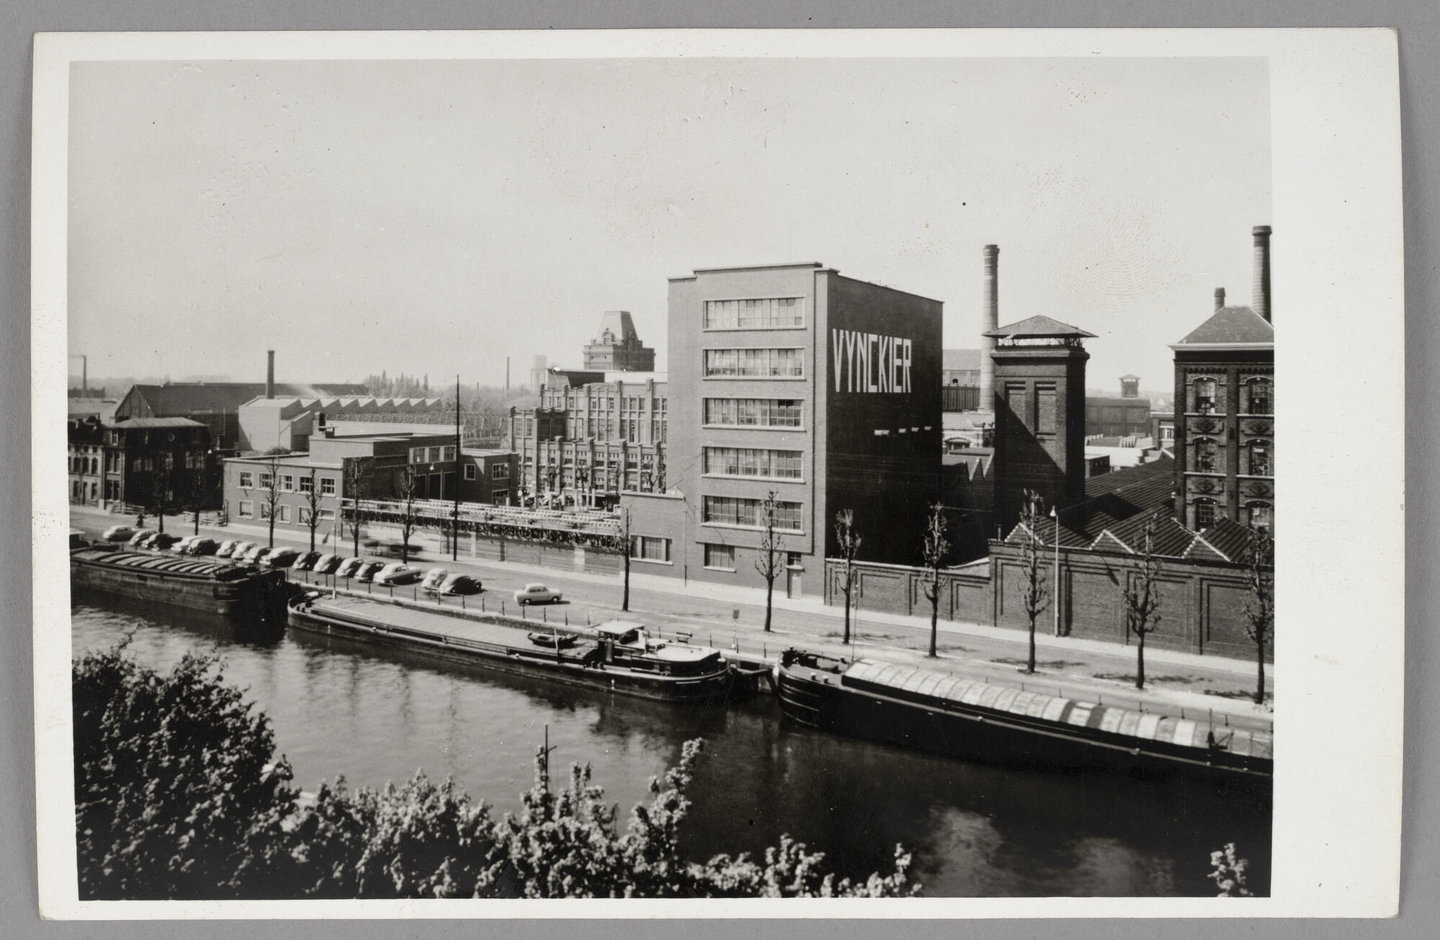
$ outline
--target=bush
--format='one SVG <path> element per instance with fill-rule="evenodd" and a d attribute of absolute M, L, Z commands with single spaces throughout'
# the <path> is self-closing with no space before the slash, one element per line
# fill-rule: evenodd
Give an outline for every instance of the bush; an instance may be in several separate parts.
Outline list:
<path fill-rule="evenodd" d="M 224 685 L 214 658 L 188 655 L 166 676 L 138 664 L 124 653 L 123 647 L 86 655 L 72 665 L 76 824 L 81 898 L 230 898 L 284 894 L 290 873 L 282 822 L 294 813 L 296 792 L 288 786 L 290 767 L 284 760 L 272 761 L 274 742 L 267 718 L 252 711 L 237 689 Z"/>

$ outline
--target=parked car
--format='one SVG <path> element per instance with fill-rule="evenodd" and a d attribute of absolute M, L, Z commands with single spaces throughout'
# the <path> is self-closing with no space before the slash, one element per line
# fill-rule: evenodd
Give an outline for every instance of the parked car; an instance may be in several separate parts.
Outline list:
<path fill-rule="evenodd" d="M 397 586 L 415 584 L 422 580 L 423 574 L 422 569 L 397 562 L 387 563 L 375 576 L 373 581 L 378 585 Z"/>
<path fill-rule="evenodd" d="M 483 588 L 480 580 L 468 575 L 458 573 L 449 576 L 443 581 L 435 593 L 442 596 L 451 596 L 472 595 L 481 593 Z"/>
<path fill-rule="evenodd" d="M 152 529 L 140 528 L 142 529 L 136 529 L 128 541 L 129 546 L 136 548 L 142 547 L 143 543 L 157 533 Z"/>
<path fill-rule="evenodd" d="M 124 542 L 133 538 L 137 531 L 134 527 L 127 525 L 116 525 L 108 528 L 102 534 L 102 540 L 109 541 Z"/>
<path fill-rule="evenodd" d="M 257 547 L 257 543 L 249 541 L 240 541 L 232 550 L 230 557 L 232 561 L 238 564 L 243 562 L 244 556 L 253 549 Z"/>
<path fill-rule="evenodd" d="M 297 549 L 279 548 L 271 551 L 263 557 L 262 563 L 264 567 L 275 569 L 290 567 L 301 554 Z"/>
<path fill-rule="evenodd" d="M 550 590 L 544 583 L 531 583 L 514 592 L 514 599 L 519 605 L 558 603 L 561 599 L 561 593 Z"/>
<path fill-rule="evenodd" d="M 299 556 L 292 566 L 292 570 L 305 571 L 309 571 L 322 556 L 321 552 L 313 551 L 307 551 Z"/>
<path fill-rule="evenodd" d="M 216 557 L 225 558 L 230 557 L 237 547 L 242 544 L 242 541 L 237 539 L 231 539 L 221 542 L 215 553 Z"/>
<path fill-rule="evenodd" d="M 363 563 L 356 571 L 354 575 L 355 580 L 362 582 L 371 582 L 387 564 L 382 561 L 369 560 Z"/>
<path fill-rule="evenodd" d="M 166 551 L 177 542 L 180 541 L 180 537 L 169 533 L 158 533 L 146 542 L 146 547 L 161 551 Z"/>
<path fill-rule="evenodd" d="M 323 554 L 314 562 L 310 569 L 313 573 L 321 575 L 333 574 L 344 560 L 343 556 L 336 554 Z"/>
<path fill-rule="evenodd" d="M 193 540 L 187 547 L 187 553 L 191 555 L 201 556 L 202 555 L 213 555 L 219 547 L 219 543 L 215 539 L 202 536 Z"/>
<path fill-rule="evenodd" d="M 421 582 L 421 589 L 429 592 L 433 592 L 437 590 L 443 582 L 449 575 L 448 570 L 440 567 L 433 567 L 426 572 Z"/>
<path fill-rule="evenodd" d="M 271 547 L 254 544 L 239 557 L 242 564 L 257 565 L 271 552 Z"/>
<path fill-rule="evenodd" d="M 174 544 L 169 547 L 171 551 L 178 554 L 187 554 L 189 546 L 200 536 L 196 535 L 187 535 L 177 540 Z"/>
<path fill-rule="evenodd" d="M 356 557 L 350 557 L 343 560 L 333 573 L 337 579 L 348 579 L 353 577 L 358 569 L 365 563 L 363 559 Z"/>

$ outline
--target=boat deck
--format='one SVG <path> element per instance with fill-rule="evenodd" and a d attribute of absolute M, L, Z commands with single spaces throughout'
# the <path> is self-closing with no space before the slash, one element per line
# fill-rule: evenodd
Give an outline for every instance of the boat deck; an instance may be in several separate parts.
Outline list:
<path fill-rule="evenodd" d="M 527 635 L 531 632 L 545 632 L 548 626 L 533 622 L 497 623 L 383 602 L 356 596 L 338 595 L 333 597 L 325 596 L 315 599 L 310 608 L 315 614 L 362 620 L 390 631 L 405 631 L 434 637 L 465 641 L 497 647 L 554 654 L 554 647 L 543 647 L 531 641 Z M 583 636 L 576 642 L 560 651 L 567 658 L 582 654 L 597 645 Z M 578 631 L 557 626 L 555 632 L 564 634 Z"/>
<path fill-rule="evenodd" d="M 77 550 L 71 553 L 72 560 L 118 569 L 155 572 L 163 574 L 225 580 L 240 577 L 245 571 L 244 567 L 200 556 L 191 556 L 140 551 L 113 550 L 92 548 Z"/>

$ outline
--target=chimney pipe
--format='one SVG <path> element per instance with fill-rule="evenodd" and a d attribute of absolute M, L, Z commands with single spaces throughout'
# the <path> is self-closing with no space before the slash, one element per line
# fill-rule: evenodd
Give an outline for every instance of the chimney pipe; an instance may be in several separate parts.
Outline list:
<path fill-rule="evenodd" d="M 272 400 L 275 396 L 274 367 L 275 355 L 275 350 L 267 350 L 268 361 L 267 365 L 266 398 Z"/>
<path fill-rule="evenodd" d="M 1224 287 L 1216 287 L 1214 293 L 1214 308 L 1217 312 L 1225 306 L 1225 301 L 1226 291 Z"/>
<path fill-rule="evenodd" d="M 1268 322 L 1272 322 L 1271 305 L 1270 242 L 1272 229 L 1269 225 L 1254 226 L 1252 232 L 1254 239 L 1254 287 L 1252 303 L 1256 312 Z"/>
<path fill-rule="evenodd" d="M 983 252 L 985 277 L 983 290 L 982 311 L 982 333 L 998 330 L 998 245 L 985 245 Z M 994 363 L 992 354 L 997 345 L 995 337 L 981 335 L 981 370 L 978 406 L 980 410 L 993 411 L 995 407 L 994 398 Z"/>

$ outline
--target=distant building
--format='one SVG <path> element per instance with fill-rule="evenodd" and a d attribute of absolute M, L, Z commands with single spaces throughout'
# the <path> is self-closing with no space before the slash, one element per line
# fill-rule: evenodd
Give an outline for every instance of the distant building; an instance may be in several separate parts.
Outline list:
<path fill-rule="evenodd" d="M 166 417 L 186 417 L 204 424 L 209 428 L 213 447 L 222 452 L 239 452 L 252 449 L 243 437 L 239 420 L 240 405 L 267 395 L 267 383 L 171 383 L 164 385 L 133 385 L 122 398 L 115 409 L 115 419 Z M 326 384 L 317 386 L 281 384 L 269 386 L 269 397 L 344 396 L 362 396 L 367 394 L 366 386 L 353 384 Z"/>
<path fill-rule="evenodd" d="M 382 424 L 411 423 L 424 426 L 424 433 L 443 433 L 437 425 L 454 427 L 453 401 L 448 407 L 437 398 L 378 398 L 367 396 L 348 396 L 306 397 L 278 394 L 272 397 L 258 396 L 237 407 L 240 451 L 263 454 L 275 450 L 288 452 L 306 451 L 312 434 L 323 434 L 325 428 L 343 424 L 351 425 L 352 429 L 341 434 L 365 433 L 353 425 L 373 426 Z M 383 427 L 380 434 L 393 429 Z"/>
<path fill-rule="evenodd" d="M 187 418 L 140 418 L 109 422 L 92 419 L 69 422 L 69 490 L 71 503 L 101 506 L 122 502 L 149 511 L 213 508 L 218 499 L 218 491 L 212 491 L 210 475 L 214 468 L 208 427 Z"/>
<path fill-rule="evenodd" d="M 584 368 L 588 370 L 609 371 L 631 371 L 646 372 L 653 371 L 655 356 L 653 348 L 644 346 L 635 329 L 630 312 L 621 310 L 604 312 L 599 335 L 584 347 Z"/>
<path fill-rule="evenodd" d="M 1180 520 L 1191 529 L 1205 530 L 1222 520 L 1273 531 L 1275 497 L 1274 340 L 1269 289 L 1269 226 L 1258 226 L 1253 230 L 1255 250 L 1255 306 L 1224 306 L 1224 289 L 1216 291 L 1216 308 L 1210 318 L 1174 345 L 1175 395 L 1174 488 L 1178 495 Z"/>
<path fill-rule="evenodd" d="M 1140 397 L 1138 392 L 1139 378 L 1132 374 L 1120 377 L 1121 392 L 1119 396 L 1090 396 L 1086 397 L 1085 434 L 1108 437 L 1144 436 L 1150 434 L 1150 400 Z"/>

